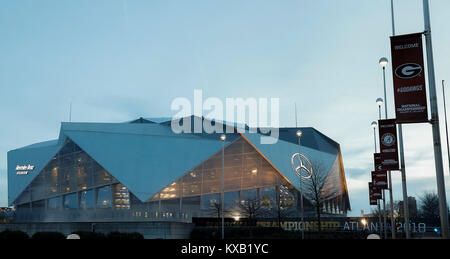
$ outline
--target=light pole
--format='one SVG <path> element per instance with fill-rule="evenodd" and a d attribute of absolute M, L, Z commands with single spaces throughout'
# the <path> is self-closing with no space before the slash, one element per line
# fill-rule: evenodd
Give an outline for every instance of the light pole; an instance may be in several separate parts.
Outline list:
<path fill-rule="evenodd" d="M 398 139 L 400 159 L 400 166 L 402 182 L 402 189 L 403 199 L 404 207 L 403 205 L 404 213 L 404 220 L 405 222 L 404 227 L 406 235 L 406 239 L 410 238 L 409 215 L 409 201 L 407 192 L 406 177 L 406 172 L 404 152 L 403 137 L 403 129 L 402 124 L 398 124 Z M 394 4 L 393 0 L 391 0 L 391 11 L 392 31 L 392 35 L 395 36 L 396 34 L 395 25 Z"/>
<path fill-rule="evenodd" d="M 220 137 L 220 138 L 222 142 L 222 174 L 221 193 L 221 219 L 222 241 L 224 238 L 224 144 L 226 139 L 226 135 L 224 134 L 223 133 Z"/>
<path fill-rule="evenodd" d="M 429 4 L 429 0 L 423 0 L 424 21 L 425 29 L 425 36 L 427 60 L 428 69 L 429 91 L 431 118 L 433 136 L 434 150 L 437 185 L 439 200 L 440 216 L 442 236 L 445 240 L 449 238 L 448 229 L 448 215 L 445 186 L 445 182 L 443 168 L 443 163 L 441 141 L 439 122 L 438 106 L 437 101 L 436 88 L 433 53 L 432 43 L 431 26 Z"/>
<path fill-rule="evenodd" d="M 442 80 L 443 99 L 444 107 L 445 124 L 446 134 L 447 149 L 449 164 L 449 169 L 450 167 L 450 152 L 449 137 L 448 128 L 447 115 L 446 102 L 445 89 L 444 80 Z M 450 168 L 449 171 L 450 173 Z"/>
<path fill-rule="evenodd" d="M 374 133 L 374 139 L 375 153 L 377 153 L 377 149 L 376 134 L 376 129 L 378 125 L 379 124 L 375 121 L 373 122 L 372 122 L 371 126 L 372 126 Z"/>
<path fill-rule="evenodd" d="M 382 235 L 382 225 L 381 214 L 380 201 L 381 200 L 377 199 L 377 203 L 379 220 L 379 228 L 380 238 Z M 378 125 L 377 122 L 373 121 L 371 125 L 374 131 L 374 141 L 375 153 L 377 153 L 377 149 L 376 134 L 376 129 Z"/>
<path fill-rule="evenodd" d="M 304 214 L 303 197 L 302 182 L 302 178 L 300 174 L 299 181 L 300 197 L 301 215 L 301 225 L 302 241 L 304 238 Z M 301 141 L 302 134 L 303 134 L 301 130 L 296 131 L 296 135 L 298 138 L 299 151 L 299 155 L 300 163 L 301 163 Z M 301 174 L 301 171 L 300 172 Z"/>
<path fill-rule="evenodd" d="M 392 182 L 391 171 L 388 171 L 388 179 L 389 187 L 388 185 L 390 199 L 391 221 L 391 228 L 392 238 L 395 239 L 396 237 L 395 224 L 394 211 L 394 207 Z M 382 66 L 383 72 L 384 93 L 385 117 L 385 119 L 388 119 L 387 101 L 386 82 L 386 67 L 388 63 L 388 59 L 384 57 L 379 60 L 379 64 Z M 386 214 L 385 217 L 385 237 L 387 237 L 386 220 Z M 383 191 L 383 197 L 384 195 L 384 189 Z M 385 203 L 385 198 L 384 201 Z"/>

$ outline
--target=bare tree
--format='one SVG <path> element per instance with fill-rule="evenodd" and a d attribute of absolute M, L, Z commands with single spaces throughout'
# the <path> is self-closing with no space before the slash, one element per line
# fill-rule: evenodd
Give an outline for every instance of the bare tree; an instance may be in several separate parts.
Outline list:
<path fill-rule="evenodd" d="M 214 202 L 210 204 L 210 206 L 209 210 L 210 214 L 215 215 L 217 215 L 217 218 L 221 218 L 221 206 L 220 202 Z"/>
<path fill-rule="evenodd" d="M 255 219 L 263 214 L 262 209 L 263 208 L 261 202 L 258 198 L 254 198 L 252 199 L 246 200 L 239 203 L 239 210 L 241 211 L 241 215 L 242 215 L 249 219 Z"/>
<path fill-rule="evenodd" d="M 384 215 L 384 210 L 382 210 L 381 206 L 379 210 L 378 207 L 378 206 L 372 209 L 371 210 L 371 214 L 372 214 L 374 218 L 379 218 L 380 216 L 383 217 Z"/>
<path fill-rule="evenodd" d="M 217 198 L 209 200 L 209 207 L 206 213 L 219 219 L 221 218 L 222 212 L 221 200 L 220 193 Z M 227 213 L 226 208 L 225 206 L 224 209 L 224 215 Z"/>
<path fill-rule="evenodd" d="M 278 227 L 281 228 L 281 223 L 283 219 L 284 218 L 292 216 L 294 214 L 292 210 L 290 208 L 294 207 L 293 201 L 292 199 L 292 204 L 289 204 L 289 202 L 286 198 L 290 195 L 286 195 L 286 192 L 289 192 L 284 184 L 283 184 L 278 187 L 275 197 L 275 204 L 274 211 L 276 215 L 278 223 Z"/>
<path fill-rule="evenodd" d="M 419 209 L 419 213 L 421 217 L 429 219 L 435 219 L 439 218 L 439 198 L 437 194 L 433 192 L 424 192 L 424 194 L 423 195 L 419 197 L 420 202 Z"/>
<path fill-rule="evenodd" d="M 327 177 L 327 172 L 322 162 L 316 161 L 312 161 L 312 177 L 308 180 L 304 180 L 303 196 L 311 202 L 316 211 L 317 218 L 319 231 L 321 231 L 321 219 L 322 209 L 323 205 L 326 200 L 327 196 L 325 194 L 322 190 L 325 184 Z"/>

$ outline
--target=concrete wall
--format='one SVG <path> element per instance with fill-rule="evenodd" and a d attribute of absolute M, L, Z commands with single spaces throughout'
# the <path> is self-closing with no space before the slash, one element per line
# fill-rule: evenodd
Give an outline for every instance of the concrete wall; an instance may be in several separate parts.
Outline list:
<path fill-rule="evenodd" d="M 147 239 L 188 239 L 195 224 L 170 222 L 102 222 L 100 223 L 18 223 L 0 224 L 0 232 L 7 229 L 12 230 L 18 230 L 26 232 L 30 236 L 37 232 L 60 232 L 67 235 L 77 231 L 93 231 L 107 234 L 110 232 L 116 231 L 123 232 L 137 232 L 142 234 Z"/>

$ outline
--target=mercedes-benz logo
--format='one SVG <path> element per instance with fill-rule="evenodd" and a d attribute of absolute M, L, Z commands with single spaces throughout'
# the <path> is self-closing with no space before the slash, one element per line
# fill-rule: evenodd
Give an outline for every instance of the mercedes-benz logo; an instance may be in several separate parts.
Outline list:
<path fill-rule="evenodd" d="M 297 153 L 292 156 L 291 161 L 292 167 L 293 169 L 299 177 L 305 180 L 311 179 L 313 171 L 312 166 L 312 165 L 308 159 L 300 153 Z M 296 160 L 298 160 L 298 166 L 295 164 Z"/>

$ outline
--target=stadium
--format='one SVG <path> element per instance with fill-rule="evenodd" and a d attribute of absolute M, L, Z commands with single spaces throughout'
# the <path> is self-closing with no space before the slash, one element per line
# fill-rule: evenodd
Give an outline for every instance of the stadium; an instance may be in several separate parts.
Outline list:
<path fill-rule="evenodd" d="M 193 218 L 209 218 L 218 216 L 222 190 L 222 168 L 224 168 L 224 209 L 226 218 L 275 218 L 282 211 L 285 218 L 298 218 L 300 214 L 300 185 L 303 191 L 304 216 L 314 216 L 316 212 L 312 200 L 308 198 L 308 181 L 300 181 L 291 164 L 291 157 L 299 151 L 313 163 L 319 163 L 324 181 L 320 191 L 324 198 L 321 210 L 325 217 L 345 217 L 350 207 L 343 163 L 339 144 L 313 128 L 280 128 L 277 144 L 265 145 L 260 143 L 261 131 L 252 132 L 248 130 L 238 131 L 235 125 L 222 124 L 226 133 L 231 126 L 233 133 L 226 134 L 226 141 L 220 139 L 221 134 L 193 133 L 173 133 L 170 120 L 140 118 L 126 123 L 85 123 L 63 122 L 57 139 L 25 146 L 8 152 L 8 204 L 14 207 L 14 223 L 50 223 L 70 225 L 95 222 L 99 224 L 116 223 L 123 227 L 128 223 L 136 227 L 136 223 L 159 224 L 157 228 L 171 229 L 173 224 L 192 224 Z M 255 202 L 259 203 L 258 212 L 250 216 L 244 207 Z M 300 148 L 296 132 L 300 129 L 303 133 Z M 200 120 L 207 119 L 192 116 L 183 119 Z M 222 150 L 225 157 L 222 164 Z"/>

